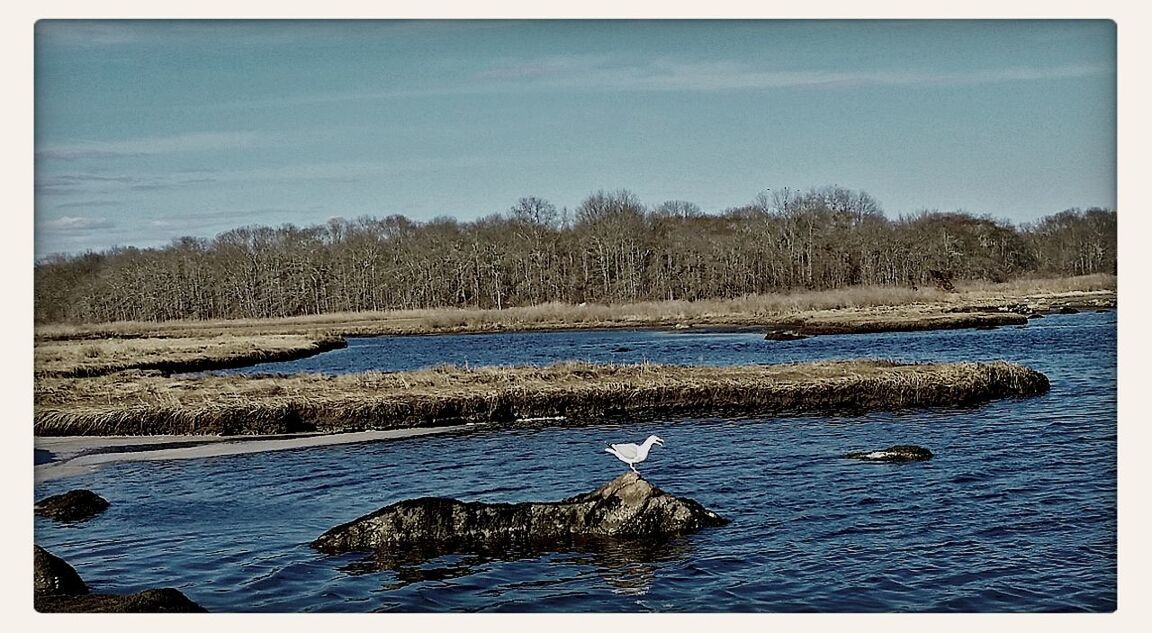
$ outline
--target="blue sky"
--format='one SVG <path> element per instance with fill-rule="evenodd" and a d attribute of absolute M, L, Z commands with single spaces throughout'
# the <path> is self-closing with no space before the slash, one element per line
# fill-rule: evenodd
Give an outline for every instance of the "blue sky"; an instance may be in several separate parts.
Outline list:
<path fill-rule="evenodd" d="M 208 237 L 240 225 L 320 224 L 329 218 L 400 213 L 420 220 L 448 214 L 465 220 L 508 209 L 520 196 L 537 195 L 571 208 L 596 189 L 628 188 L 650 205 L 669 199 L 691 200 L 710 212 L 746 203 L 763 189 L 835 184 L 872 193 L 890 217 L 922 209 L 963 210 L 1022 223 L 1074 206 L 1115 206 L 1115 26 L 1109 21 L 729 21 L 716 22 L 492 21 L 406 22 L 40 21 L 36 29 L 36 254 L 71 253 L 117 245 L 159 246 L 181 235 Z"/>

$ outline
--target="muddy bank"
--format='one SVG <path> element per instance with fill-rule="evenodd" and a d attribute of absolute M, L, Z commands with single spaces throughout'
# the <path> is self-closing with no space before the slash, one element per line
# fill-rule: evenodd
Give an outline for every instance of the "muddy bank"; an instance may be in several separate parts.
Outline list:
<path fill-rule="evenodd" d="M 424 435 L 473 431 L 477 426 L 462 426 L 323 434 L 296 434 L 273 436 L 218 437 L 214 436 L 145 436 L 123 437 L 39 437 L 35 439 L 37 450 L 51 450 L 54 460 L 35 466 L 34 477 L 37 482 L 72 476 L 90 471 L 107 464 L 130 461 L 148 461 L 204 458 L 272 451 L 409 438 Z"/>
<path fill-rule="evenodd" d="M 793 413 L 813 411 L 862 411 L 973 404 L 997 398 L 1038 394 L 1050 388 L 1046 376 L 1029 368 L 1009 363 L 904 364 L 888 361 L 864 360 L 763 366 L 705 367 L 563 363 L 547 367 L 439 368 L 410 372 L 354 374 L 333 377 L 314 375 L 233 377 L 209 376 L 182 379 L 106 377 L 81 380 L 37 381 L 35 434 L 39 436 L 85 435 L 227 435 L 384 430 L 484 423 L 506 428 L 539 426 L 544 418 L 548 424 L 583 425 L 618 419 L 737 413 Z"/>

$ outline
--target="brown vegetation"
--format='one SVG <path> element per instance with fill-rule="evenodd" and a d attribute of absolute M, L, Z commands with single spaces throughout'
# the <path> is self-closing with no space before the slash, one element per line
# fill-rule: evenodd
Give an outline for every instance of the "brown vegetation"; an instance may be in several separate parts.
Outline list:
<path fill-rule="evenodd" d="M 1115 305 L 1116 276 L 1102 274 L 1069 278 L 1022 280 L 1001 284 L 971 282 L 961 285 L 959 293 L 944 293 L 937 290 L 863 286 L 833 290 L 751 295 L 731 299 L 650 301 L 624 304 L 574 304 L 551 303 L 499 310 L 445 308 L 439 309 L 341 313 L 286 318 L 148 322 L 120 322 L 83 325 L 44 325 L 36 327 L 36 341 L 150 338 L 212 337 L 230 334 L 236 338 L 275 334 L 366 336 L 529 330 L 741 325 L 775 327 L 799 318 L 813 325 L 826 319 L 840 324 L 859 319 L 933 316 L 957 307 L 1033 303 L 1040 312 L 1063 303 L 1080 306 Z"/>
<path fill-rule="evenodd" d="M 415 372 L 354 374 L 334 377 L 315 375 L 234 377 L 208 376 L 180 379 L 120 374 L 79 380 L 46 378 L 36 382 L 36 435 L 263 434 L 309 431 L 332 432 L 486 422 L 506 426 L 533 424 L 532 418 L 564 418 L 556 423 L 580 425 L 615 417 L 747 412 L 752 413 L 887 409 L 977 403 L 1000 397 L 1038 393 L 1048 389 L 1048 378 L 1030 369 L 1005 362 L 907 365 L 884 361 L 845 361 L 772 366 L 698 367 L 564 363 L 546 367 L 462 369 L 450 365 Z"/>
<path fill-rule="evenodd" d="M 266 362 L 291 360 L 346 346 L 346 342 L 339 336 L 308 336 L 296 334 L 265 334 L 240 336 L 224 333 L 213 337 L 159 337 L 149 338 L 51 339 L 38 341 L 35 350 L 35 369 L 37 377 L 78 377 L 102 375 L 125 370 L 153 370 L 163 373 L 220 369 Z"/>
<path fill-rule="evenodd" d="M 93 376 L 128 370 L 156 370 L 163 373 L 216 369 L 300 358 L 344 346 L 343 336 L 611 328 L 682 328 L 761 331 L 790 330 L 804 335 L 924 330 L 1025 324 L 1026 317 L 999 309 L 1025 304 L 1042 313 L 1067 304 L 1083 308 L 1115 306 L 1116 276 L 1096 275 L 1081 277 L 1043 280 L 1020 280 L 1006 284 L 966 283 L 956 293 L 898 288 L 860 287 L 829 291 L 749 296 L 726 300 L 666 301 L 619 305 L 574 305 L 550 304 L 501 310 L 452 309 L 336 314 L 305 317 L 205 321 L 131 322 L 85 325 L 49 325 L 36 328 L 35 370 L 38 377 Z"/>

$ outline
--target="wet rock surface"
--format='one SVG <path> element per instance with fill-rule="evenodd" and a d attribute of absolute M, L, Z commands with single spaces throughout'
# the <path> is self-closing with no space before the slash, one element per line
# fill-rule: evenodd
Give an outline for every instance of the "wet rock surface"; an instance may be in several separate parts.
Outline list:
<path fill-rule="evenodd" d="M 53 555 L 40 546 L 34 546 L 34 591 L 36 596 L 80 595 L 88 593 L 88 588 L 74 568 L 60 558 Z"/>
<path fill-rule="evenodd" d="M 171 588 L 151 589 L 128 595 L 94 594 L 35 597 L 35 609 L 40 612 L 85 613 L 203 613 L 207 611 L 177 590 Z"/>
<path fill-rule="evenodd" d="M 80 489 L 48 497 L 36 503 L 35 509 L 36 513 L 58 521 L 71 522 L 86 520 L 104 511 L 109 506 L 109 502 L 90 490 Z"/>
<path fill-rule="evenodd" d="M 780 341 L 785 341 L 800 340 L 808 338 L 810 336 L 794 330 L 771 330 L 765 334 L 765 340 Z"/>
<path fill-rule="evenodd" d="M 205 610 L 176 589 L 169 588 L 151 589 L 128 595 L 93 594 L 72 566 L 39 546 L 34 546 L 34 607 L 39 612 L 106 612 L 110 613 L 205 612 Z"/>
<path fill-rule="evenodd" d="M 704 527 L 725 525 L 728 521 L 694 501 L 668 494 L 630 471 L 591 492 L 556 502 L 492 503 L 466 502 L 445 498 L 423 498 L 398 502 L 328 531 L 311 543 L 313 547 L 325 553 L 368 551 L 383 553 L 420 552 L 422 557 L 451 552 L 490 552 L 506 548 L 523 548 L 535 551 L 563 548 L 584 541 L 602 539 L 659 539 L 692 532 Z"/>
<path fill-rule="evenodd" d="M 842 457 L 869 461 L 892 462 L 925 461 L 932 458 L 933 454 L 928 448 L 912 445 L 895 445 L 884 449 L 868 451 L 851 452 Z"/>

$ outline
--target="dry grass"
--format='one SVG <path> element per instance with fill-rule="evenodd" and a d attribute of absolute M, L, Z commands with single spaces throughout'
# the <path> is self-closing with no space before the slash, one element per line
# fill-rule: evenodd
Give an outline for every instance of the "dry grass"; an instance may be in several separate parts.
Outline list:
<path fill-rule="evenodd" d="M 421 334 L 571 329 L 661 327 L 769 329 L 794 329 L 810 334 L 923 330 L 1022 324 L 1027 320 L 1021 315 L 997 312 L 962 312 L 989 306 L 1027 303 L 1039 310 L 1066 303 L 1082 306 L 1115 305 L 1116 276 L 1096 275 L 1073 278 L 1017 281 L 1004 284 L 968 284 L 953 294 L 937 290 L 882 287 L 855 287 L 832 291 L 758 295 L 725 300 L 644 302 L 624 305 L 574 305 L 555 303 L 501 310 L 449 309 L 334 314 L 277 319 L 143 323 L 126 322 L 79 326 L 57 325 L 38 327 L 36 334 L 36 371 L 38 376 L 90 376 L 131 369 L 154 369 L 165 372 L 222 368 L 303 357 L 344 345 L 341 337 L 358 335 Z"/>
<path fill-rule="evenodd" d="M 297 358 L 345 345 L 339 338 L 314 338 L 301 335 L 261 335 L 238 337 L 226 333 L 215 337 L 150 338 L 112 338 L 88 340 L 40 340 L 35 347 L 35 372 L 38 377 L 79 377 L 100 375 L 130 369 L 167 371 L 220 368 L 261 362 Z"/>
<path fill-rule="evenodd" d="M 579 425 L 617 416 L 676 415 L 730 411 L 757 412 L 888 409 L 976 403 L 1003 396 L 1036 394 L 1049 388 L 1047 378 L 1031 369 L 1005 363 L 974 363 L 903 365 L 885 361 L 846 361 L 773 366 L 697 367 L 564 363 L 547 367 L 488 368 L 469 370 L 448 366 L 414 372 L 357 374 L 334 377 L 314 375 L 246 377 L 209 376 L 181 379 L 120 375 L 78 380 L 43 378 L 35 386 L 37 435 L 260 434 L 319 430 L 329 432 L 431 426 L 469 421 L 519 425 L 527 418 L 564 416 L 566 424 Z"/>
<path fill-rule="evenodd" d="M 399 334 L 414 334 L 537 329 L 751 325 L 772 325 L 783 317 L 806 317 L 813 313 L 903 307 L 910 315 L 939 312 L 943 308 L 986 302 L 1032 302 L 1042 306 L 1058 302 L 1115 298 L 1116 276 L 1094 275 L 1082 277 L 1016 281 L 1003 284 L 962 283 L 958 293 L 946 293 L 932 288 L 856 287 L 827 291 L 752 295 L 738 298 L 695 301 L 661 301 L 616 305 L 551 303 L 500 310 L 460 309 L 409 310 L 378 312 L 342 313 L 287 318 L 202 321 L 173 321 L 157 323 L 124 322 L 86 325 L 49 325 L 37 327 L 37 340 L 94 339 L 113 337 L 196 337 L 221 335 L 248 336 L 268 334 L 338 335 L 343 336 Z"/>

